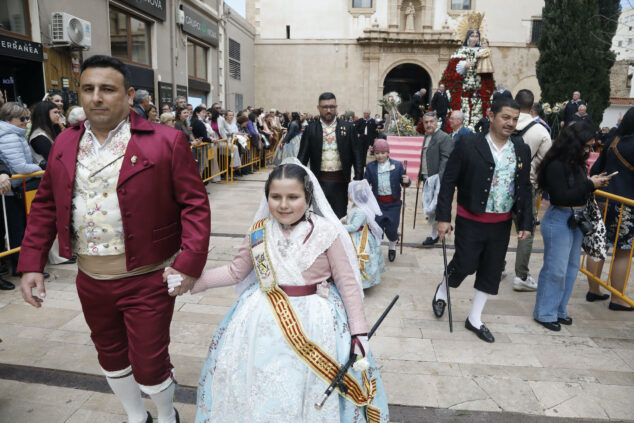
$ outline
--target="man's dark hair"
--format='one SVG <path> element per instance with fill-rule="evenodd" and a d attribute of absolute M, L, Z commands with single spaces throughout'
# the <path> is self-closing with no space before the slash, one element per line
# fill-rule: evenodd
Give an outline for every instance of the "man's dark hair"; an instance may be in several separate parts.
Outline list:
<path fill-rule="evenodd" d="M 336 98 L 334 94 L 330 92 L 323 92 L 319 97 L 318 102 L 319 102 L 327 100 L 336 100 Z"/>
<path fill-rule="evenodd" d="M 513 98 L 506 96 L 498 96 L 493 102 L 490 107 L 492 114 L 496 114 L 504 108 L 504 107 L 508 107 L 516 110 L 520 110 L 520 106 Z"/>
<path fill-rule="evenodd" d="M 535 114 L 541 117 L 543 109 L 540 103 L 536 102 L 534 102 L 532 106 L 532 109 Z"/>
<path fill-rule="evenodd" d="M 126 90 L 130 88 L 131 84 L 131 75 L 128 67 L 124 63 L 117 59 L 113 57 L 105 55 L 93 55 L 84 61 L 81 67 L 82 74 L 86 69 L 91 68 L 106 68 L 110 67 L 113 68 L 122 74 L 124 81 L 124 86 Z"/>
<path fill-rule="evenodd" d="M 530 90 L 526 89 L 522 89 L 517 93 L 515 97 L 515 101 L 519 104 L 521 110 L 525 110 L 530 111 L 534 103 L 534 94 Z"/>

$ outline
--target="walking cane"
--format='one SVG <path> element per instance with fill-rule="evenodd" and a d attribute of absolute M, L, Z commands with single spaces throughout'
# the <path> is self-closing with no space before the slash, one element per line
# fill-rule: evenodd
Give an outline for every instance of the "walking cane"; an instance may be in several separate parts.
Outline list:
<path fill-rule="evenodd" d="M 416 199 L 415 206 L 414 220 L 413 225 L 413 229 L 415 229 L 417 212 L 417 209 L 419 197 L 420 184 L 420 180 L 418 180 L 417 185 Z"/>
<path fill-rule="evenodd" d="M 404 229 L 404 217 L 406 201 L 406 187 L 404 187 L 403 190 L 402 201 L 401 222 L 401 230 L 400 249 L 400 253 L 402 256 L 403 251 Z M 404 173 L 406 176 L 407 172 L 407 160 L 404 160 Z"/>
<path fill-rule="evenodd" d="M 317 401 L 314 405 L 316 409 L 320 410 L 333 391 L 338 387 L 342 391 L 346 393 L 348 388 L 345 384 L 341 384 L 341 382 L 348 370 L 354 363 L 356 359 L 356 355 L 353 355 L 340 370 L 331 383 L 319 401 Z M 367 336 L 369 340 L 374 334 L 399 298 L 399 295 L 396 295 L 373 326 Z"/>
<path fill-rule="evenodd" d="M 448 284 L 447 258 L 446 245 L 446 233 L 442 240 L 443 255 L 444 263 L 444 277 L 446 286 L 447 298 L 447 306 L 448 310 L 449 322 L 450 332 L 453 332 L 452 314 L 451 307 L 450 292 L 450 288 Z"/>

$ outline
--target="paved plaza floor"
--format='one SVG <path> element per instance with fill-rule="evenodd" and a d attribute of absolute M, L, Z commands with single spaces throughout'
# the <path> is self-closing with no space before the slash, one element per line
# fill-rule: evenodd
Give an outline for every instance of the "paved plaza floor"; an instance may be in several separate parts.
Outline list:
<path fill-rule="evenodd" d="M 506 258 L 509 275 L 502 281 L 499 295 L 488 300 L 482 318 L 497 339 L 493 344 L 484 343 L 463 327 L 471 305 L 473 276 L 451 292 L 453 302 L 454 332 L 449 333 L 447 318 L 435 319 L 430 304 L 443 270 L 442 250 L 417 248 L 430 232 L 420 209 L 416 229 L 412 230 L 415 189 L 407 189 L 405 247 L 394 263 L 388 263 L 380 285 L 366 291 L 365 303 L 368 320 L 372 323 L 396 294 L 401 298 L 370 343 L 382 373 L 394 422 L 536 422 L 581 421 L 585 422 L 634 420 L 634 313 L 608 311 L 607 302 L 585 302 L 586 278 L 579 276 L 568 309 L 575 322 L 554 334 L 532 320 L 535 293 L 512 291 L 515 237 Z M 107 391 L 81 310 L 74 281 L 76 265 L 47 266 L 51 274 L 43 307 L 37 310 L 23 302 L 18 290 L 0 292 L 0 422 L 121 422 L 126 419 L 115 397 Z M 194 392 L 213 332 L 236 298 L 233 287 L 178 297 L 172 325 L 170 351 L 178 382 L 177 399 L 182 422 L 192 422 L 195 413 Z M 237 251 L 262 195 L 266 172 L 258 172 L 231 184 L 208 184 L 212 213 L 212 232 L 208 268 L 228 263 Z M 538 232 L 530 267 L 536 279 L 542 264 L 542 240 Z M 146 399 L 148 408 L 156 416 L 154 406 Z M 628 293 L 633 298 L 632 276 Z"/>

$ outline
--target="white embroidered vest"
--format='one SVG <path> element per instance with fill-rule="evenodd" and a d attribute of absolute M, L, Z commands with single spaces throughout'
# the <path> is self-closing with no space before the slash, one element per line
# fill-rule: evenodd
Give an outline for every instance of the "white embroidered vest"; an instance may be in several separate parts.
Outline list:
<path fill-rule="evenodd" d="M 80 140 L 77 158 L 72 207 L 73 251 L 79 255 L 88 255 L 99 256 L 125 254 L 125 249 L 122 219 L 116 190 L 124 155 L 131 136 L 129 122 L 125 122 L 106 144 L 102 148 L 90 132 L 86 131 Z M 101 151 L 96 155 L 94 142 Z"/>

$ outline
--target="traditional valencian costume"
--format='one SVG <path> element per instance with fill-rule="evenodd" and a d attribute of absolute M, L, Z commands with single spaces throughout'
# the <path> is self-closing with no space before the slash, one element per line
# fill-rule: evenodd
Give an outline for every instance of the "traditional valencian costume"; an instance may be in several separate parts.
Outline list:
<path fill-rule="evenodd" d="M 375 216 L 383 214 L 378 204 L 367 181 L 361 181 L 354 181 L 349 184 L 348 190 L 353 206 L 346 217 L 345 228 L 350 234 L 357 253 L 363 289 L 367 289 L 380 283 L 380 274 L 385 271 L 385 265 L 380 243 L 384 232 L 375 220 Z"/>
<path fill-rule="evenodd" d="M 366 356 L 371 366 L 364 372 L 350 371 L 346 377 L 347 395 L 330 398 L 320 410 L 314 406 L 335 376 L 341 364 L 348 360 L 351 350 L 351 335 L 368 334 L 369 328 L 364 316 L 359 270 L 353 245 L 349 236 L 331 209 L 315 176 L 305 168 L 313 184 L 312 212 L 306 212 L 306 218 L 287 231 L 270 213 L 264 197 L 253 224 L 232 264 L 205 272 L 194 286 L 193 293 L 209 288 L 241 283 L 242 293 L 215 333 L 199 384 L 196 422 L 247 422 L 251 423 L 294 422 L 372 422 L 389 422 L 386 398 L 378 371 L 371 355 Z M 300 164 L 295 158 L 285 161 Z"/>

